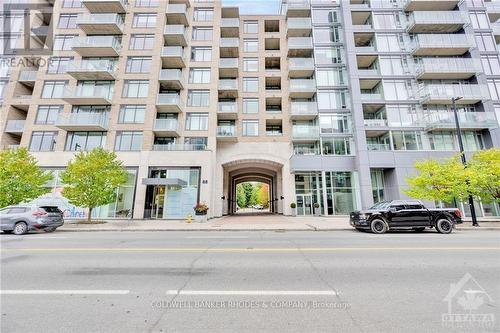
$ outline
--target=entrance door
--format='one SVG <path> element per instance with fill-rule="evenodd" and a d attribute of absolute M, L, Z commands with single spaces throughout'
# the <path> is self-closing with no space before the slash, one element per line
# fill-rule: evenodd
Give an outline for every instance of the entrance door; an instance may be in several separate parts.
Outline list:
<path fill-rule="evenodd" d="M 297 215 L 312 215 L 313 213 L 313 205 L 312 194 L 306 194 L 304 195 L 297 195 Z"/>
<path fill-rule="evenodd" d="M 150 217 L 155 218 L 163 218 L 164 205 L 165 199 L 165 185 L 156 185 L 158 186 L 154 186 L 153 195 L 152 216 Z"/>

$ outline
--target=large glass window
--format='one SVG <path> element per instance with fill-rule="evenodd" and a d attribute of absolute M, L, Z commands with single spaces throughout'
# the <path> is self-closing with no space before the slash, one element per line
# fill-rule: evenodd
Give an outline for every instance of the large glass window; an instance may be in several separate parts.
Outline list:
<path fill-rule="evenodd" d="M 77 28 L 77 24 L 78 14 L 61 14 L 59 17 L 58 28 L 61 29 L 75 29 Z"/>
<path fill-rule="evenodd" d="M 208 41 L 212 40 L 213 36 L 213 28 L 211 27 L 193 27 L 193 31 L 192 36 L 193 40 L 204 41 Z"/>
<path fill-rule="evenodd" d="M 150 50 L 153 48 L 154 44 L 154 35 L 152 34 L 132 34 L 130 40 L 129 49 L 134 50 Z"/>
<path fill-rule="evenodd" d="M 67 151 L 78 151 L 82 150 L 85 151 L 89 151 L 95 148 L 100 147 L 104 147 L 106 140 L 106 132 L 68 132 L 67 137 L 65 149 Z"/>
<path fill-rule="evenodd" d="M 348 215 L 356 209 L 355 192 L 355 186 L 352 172 L 325 172 L 325 182 L 327 194 L 327 211 L 329 215 Z"/>
<path fill-rule="evenodd" d="M 126 70 L 127 73 L 150 73 L 151 71 L 151 67 L 152 57 L 128 57 L 127 59 Z"/>
<path fill-rule="evenodd" d="M 316 8 L 312 10 L 313 23 L 318 24 L 324 24 L 339 23 L 339 16 L 337 11 L 332 9 L 322 9 Z"/>
<path fill-rule="evenodd" d="M 254 72 L 258 71 L 258 58 L 243 58 L 243 71 L 248 72 Z"/>
<path fill-rule="evenodd" d="M 258 39 L 244 39 L 244 51 L 247 52 L 258 52 Z"/>
<path fill-rule="evenodd" d="M 55 74 L 66 73 L 66 72 L 69 62 L 73 60 L 73 58 L 71 57 L 51 57 L 48 62 L 48 66 L 47 73 L 51 74 Z"/>
<path fill-rule="evenodd" d="M 189 78 L 189 83 L 200 84 L 206 84 L 210 83 L 211 68 L 192 68 L 190 69 Z"/>
<path fill-rule="evenodd" d="M 42 92 L 41 98 L 62 98 L 64 94 L 64 89 L 67 83 L 67 81 L 45 81 L 44 84 Z"/>
<path fill-rule="evenodd" d="M 410 131 L 393 131 L 392 134 L 394 150 L 422 150 L 423 148 L 422 143 L 421 136 L 420 132 Z"/>
<path fill-rule="evenodd" d="M 33 131 L 32 134 L 30 143 L 29 150 L 34 152 L 45 151 L 53 151 L 55 146 L 58 133 L 49 131 Z"/>
<path fill-rule="evenodd" d="M 192 107 L 208 107 L 209 105 L 209 100 L 210 94 L 209 90 L 190 90 L 189 89 L 188 94 L 187 106 Z"/>
<path fill-rule="evenodd" d="M 385 188 L 384 179 L 384 170 L 382 169 L 371 169 L 370 173 L 371 175 L 372 192 L 373 200 L 374 203 L 377 203 L 381 201 L 384 201 L 384 186 Z"/>
<path fill-rule="evenodd" d="M 258 113 L 259 111 L 259 102 L 258 98 L 244 98 L 243 101 L 243 113 Z"/>
<path fill-rule="evenodd" d="M 498 55 L 481 55 L 481 60 L 485 74 L 492 75 L 497 75 L 500 71 L 500 61 Z"/>
<path fill-rule="evenodd" d="M 123 89 L 122 97 L 133 98 L 143 98 L 148 96 L 149 86 L 149 81 L 145 80 L 125 80 L 124 84 Z"/>
<path fill-rule="evenodd" d="M 258 21 L 244 21 L 244 33 L 249 34 L 257 34 L 259 29 L 258 25 Z"/>
<path fill-rule="evenodd" d="M 54 38 L 54 43 L 53 47 L 55 51 L 68 51 L 72 49 L 73 40 L 75 36 L 76 35 L 56 35 Z"/>
<path fill-rule="evenodd" d="M 348 103 L 349 101 L 348 91 L 338 90 L 336 91 L 319 91 L 317 94 L 318 109 L 322 110 L 326 110 L 345 109 L 349 107 Z"/>
<path fill-rule="evenodd" d="M 120 131 L 116 133 L 115 150 L 118 151 L 140 151 L 142 147 L 143 135 L 142 131 Z"/>
<path fill-rule="evenodd" d="M 321 134 L 335 134 L 350 133 L 351 129 L 351 123 L 349 115 L 339 114 L 320 114 L 320 128 Z"/>
<path fill-rule="evenodd" d="M 212 55 L 212 49 L 209 47 L 192 47 L 191 50 L 191 60 L 194 61 L 198 62 L 202 62 L 207 61 L 205 62 L 211 61 Z"/>
<path fill-rule="evenodd" d="M 35 124 L 55 124 L 56 121 L 63 107 L 62 105 L 41 105 L 38 107 L 37 116 L 36 114 Z"/>
<path fill-rule="evenodd" d="M 352 139 L 349 137 L 322 137 L 321 140 L 322 151 L 323 155 L 337 155 L 342 156 L 351 155 L 351 143 Z"/>
<path fill-rule="evenodd" d="M 259 124 L 258 120 L 243 120 L 242 123 L 243 136 L 258 136 L 258 130 Z"/>
<path fill-rule="evenodd" d="M 195 131 L 203 131 L 208 130 L 208 113 L 188 113 L 186 117 L 186 130 Z"/>
<path fill-rule="evenodd" d="M 340 85 L 347 85 L 347 75 L 344 69 L 322 68 L 316 69 L 316 82 L 318 87 L 328 87 Z"/>
<path fill-rule="evenodd" d="M 152 28 L 156 27 L 157 15 L 156 13 L 135 13 L 133 18 L 133 22 L 132 26 L 135 28 Z"/>
<path fill-rule="evenodd" d="M 122 105 L 120 108 L 118 123 L 144 123 L 145 116 L 146 110 L 146 105 Z"/>
<path fill-rule="evenodd" d="M 327 43 L 338 43 L 342 41 L 341 38 L 341 28 L 337 26 L 333 27 L 315 27 L 313 30 L 313 34 L 314 42 L 322 44 Z"/>
<path fill-rule="evenodd" d="M 246 92 L 258 92 L 258 78 L 254 78 L 244 77 L 243 80 L 243 91 Z"/>
<path fill-rule="evenodd" d="M 203 21 L 212 21 L 213 19 L 213 9 L 211 8 L 195 8 L 194 13 L 194 21 L 200 22 Z"/>
<path fill-rule="evenodd" d="M 344 49 L 340 47 L 315 47 L 314 51 L 316 64 L 320 65 L 324 65 L 337 64 L 342 63 L 343 56 L 344 52 Z"/>

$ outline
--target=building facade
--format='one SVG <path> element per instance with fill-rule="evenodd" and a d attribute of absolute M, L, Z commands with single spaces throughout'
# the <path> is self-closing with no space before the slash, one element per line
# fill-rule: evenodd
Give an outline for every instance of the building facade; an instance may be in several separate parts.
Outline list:
<path fill-rule="evenodd" d="M 500 2 L 477 0 L 320 0 L 283 0 L 277 15 L 241 15 L 237 7 L 225 7 L 220 1 L 200 0 L 38 0 L 52 10 L 29 15 L 32 34 L 28 34 L 31 44 L 50 46 L 50 54 L 23 54 L 8 51 L 27 40 L 23 12 L 3 10 L 1 19 L 12 27 L 10 34 L 4 34 L 0 85 L 2 100 L 0 146 L 4 149 L 26 146 L 44 168 L 53 171 L 52 192 L 36 200 L 61 205 L 68 217 L 83 217 L 86 212 L 69 204 L 63 195 L 59 175 L 76 151 L 102 147 L 115 152 L 129 172 L 129 182 L 117 190 L 116 202 L 96 210 L 97 217 L 178 219 L 187 216 L 198 201 L 208 204 L 210 217 L 236 212 L 236 185 L 249 180 L 270 184 L 270 210 L 275 213 L 291 215 L 290 203 L 296 203 L 298 215 L 344 215 L 382 200 L 404 198 L 405 178 L 415 173 L 413 163 L 420 159 L 453 155 L 458 151 L 451 99 L 456 98 L 467 153 L 500 146 L 500 53 Z M 499 206 L 477 203 L 479 215 L 500 215 Z M 468 207 L 455 203 L 466 212 Z"/>

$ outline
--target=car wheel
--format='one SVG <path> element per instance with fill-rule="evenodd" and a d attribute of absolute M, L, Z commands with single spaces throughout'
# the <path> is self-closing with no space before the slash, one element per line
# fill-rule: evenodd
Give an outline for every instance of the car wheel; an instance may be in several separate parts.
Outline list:
<path fill-rule="evenodd" d="M 419 227 L 418 228 L 414 228 L 412 229 L 416 232 L 423 232 L 425 229 L 425 227 Z"/>
<path fill-rule="evenodd" d="M 387 223 L 383 220 L 379 219 L 376 219 L 371 222 L 371 231 L 376 234 L 382 234 L 388 231 L 388 227 Z"/>
<path fill-rule="evenodd" d="M 50 228 L 45 228 L 44 231 L 48 233 L 53 232 L 57 229 L 53 227 L 48 227 Z"/>
<path fill-rule="evenodd" d="M 22 235 L 28 232 L 28 227 L 26 223 L 24 222 L 19 222 L 15 224 L 14 228 L 13 233 L 17 235 Z"/>
<path fill-rule="evenodd" d="M 449 234 L 452 232 L 453 228 L 453 223 L 449 220 L 444 218 L 440 218 L 436 223 L 436 228 L 439 233 L 444 234 Z"/>

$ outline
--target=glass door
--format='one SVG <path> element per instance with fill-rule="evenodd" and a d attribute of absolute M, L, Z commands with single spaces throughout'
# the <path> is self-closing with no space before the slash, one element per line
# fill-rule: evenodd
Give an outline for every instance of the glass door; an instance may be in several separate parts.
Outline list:
<path fill-rule="evenodd" d="M 313 205 L 312 194 L 306 194 L 304 195 L 297 195 L 297 215 L 312 215 L 313 213 Z"/>
<path fill-rule="evenodd" d="M 165 185 L 156 185 L 158 186 L 154 186 L 153 195 L 153 204 L 151 217 L 156 219 L 161 218 L 159 219 L 163 218 L 164 205 L 165 199 Z"/>

